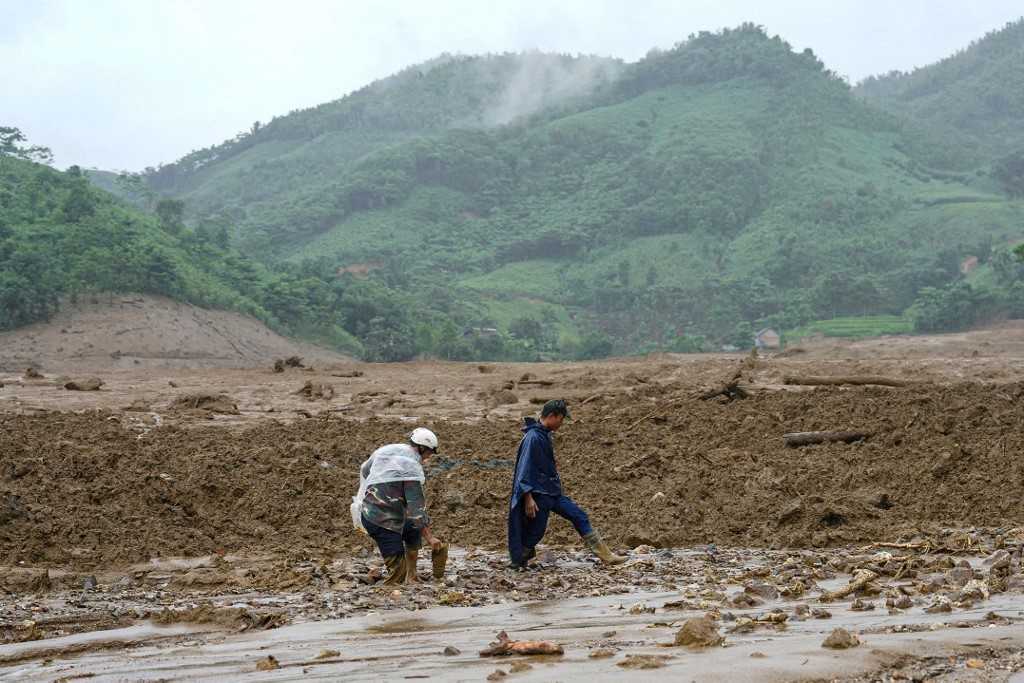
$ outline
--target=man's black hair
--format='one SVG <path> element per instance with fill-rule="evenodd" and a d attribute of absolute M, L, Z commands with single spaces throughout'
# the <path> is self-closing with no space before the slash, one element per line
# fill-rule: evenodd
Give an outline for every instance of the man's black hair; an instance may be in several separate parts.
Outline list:
<path fill-rule="evenodd" d="M 554 399 L 546 402 L 541 409 L 541 417 L 543 418 L 553 414 L 561 415 L 566 418 L 569 418 L 569 412 L 567 406 L 566 401 L 562 399 Z"/>

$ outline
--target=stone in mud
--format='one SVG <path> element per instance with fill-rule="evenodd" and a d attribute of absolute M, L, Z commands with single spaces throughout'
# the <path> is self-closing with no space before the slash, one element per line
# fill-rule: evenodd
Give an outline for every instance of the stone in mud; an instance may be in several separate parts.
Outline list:
<path fill-rule="evenodd" d="M 952 611 L 952 604 L 948 597 L 940 595 L 936 597 L 932 604 L 923 610 L 928 613 L 947 613 Z"/>
<path fill-rule="evenodd" d="M 856 598 L 851 604 L 850 609 L 853 611 L 869 611 L 875 609 L 874 603 L 866 601 L 861 598 Z"/>
<path fill-rule="evenodd" d="M 816 619 L 827 619 L 832 617 L 831 612 L 825 609 L 821 608 L 815 608 L 811 610 L 811 616 Z"/>
<path fill-rule="evenodd" d="M 913 605 L 913 601 L 908 595 L 904 595 L 894 601 L 893 606 L 898 609 L 910 609 Z"/>
<path fill-rule="evenodd" d="M 593 650 L 589 653 L 588 657 L 592 659 L 600 659 L 612 657 L 615 655 L 616 651 L 610 648 L 598 648 Z"/>
<path fill-rule="evenodd" d="M 740 593 L 731 598 L 730 602 L 734 607 L 741 608 L 745 608 L 754 607 L 760 605 L 762 601 L 755 596 L 745 593 Z"/>
<path fill-rule="evenodd" d="M 340 652 L 336 650 L 329 649 L 325 649 L 318 654 L 316 658 L 318 660 L 328 659 L 332 659 L 340 656 Z"/>
<path fill-rule="evenodd" d="M 268 655 L 267 657 L 258 661 L 255 668 L 259 671 L 267 671 L 279 669 L 280 667 L 278 660 L 272 655 Z"/>
<path fill-rule="evenodd" d="M 836 628 L 830 634 L 822 643 L 822 647 L 830 649 L 846 649 L 858 646 L 860 642 L 859 638 L 845 629 L 841 628 Z"/>
<path fill-rule="evenodd" d="M 777 520 L 779 524 L 786 524 L 795 520 L 803 514 L 803 503 L 798 499 L 790 502 L 783 508 L 779 515 Z"/>
<path fill-rule="evenodd" d="M 533 667 L 529 663 L 520 661 L 521 662 L 516 662 L 510 667 L 509 673 L 515 674 L 516 673 L 521 673 L 532 669 Z"/>
<path fill-rule="evenodd" d="M 488 681 L 495 681 L 500 680 L 507 676 L 506 672 L 500 669 L 497 669 L 486 677 Z"/>
<path fill-rule="evenodd" d="M 964 567 L 958 566 L 949 570 L 946 575 L 951 584 L 962 587 L 974 578 L 974 571 L 969 567 Z"/>
<path fill-rule="evenodd" d="M 986 582 L 975 579 L 971 579 L 961 590 L 958 596 L 958 601 L 987 600 L 989 597 L 990 592 Z"/>
<path fill-rule="evenodd" d="M 448 656 L 456 656 L 462 653 L 457 647 L 451 646 L 446 646 L 443 651 L 443 655 Z"/>
<path fill-rule="evenodd" d="M 97 579 L 93 576 L 90 575 L 83 580 L 83 590 L 88 591 L 95 590 L 98 584 Z"/>
<path fill-rule="evenodd" d="M 746 585 L 744 589 L 745 593 L 751 594 L 767 600 L 773 600 L 779 598 L 779 592 L 775 587 L 770 584 L 762 582 L 751 582 Z"/>
<path fill-rule="evenodd" d="M 724 643 L 724 638 L 719 634 L 717 624 L 713 621 L 705 617 L 688 619 L 676 634 L 674 644 L 678 646 L 684 646 L 692 648 L 700 648 L 718 646 Z"/>
<path fill-rule="evenodd" d="M 625 659 L 617 663 L 618 666 L 623 668 L 644 670 L 662 668 L 671 657 L 663 655 L 627 655 Z"/>
<path fill-rule="evenodd" d="M 97 391 L 105 383 L 100 379 L 95 377 L 78 380 L 73 380 L 64 384 L 65 389 L 73 391 Z"/>

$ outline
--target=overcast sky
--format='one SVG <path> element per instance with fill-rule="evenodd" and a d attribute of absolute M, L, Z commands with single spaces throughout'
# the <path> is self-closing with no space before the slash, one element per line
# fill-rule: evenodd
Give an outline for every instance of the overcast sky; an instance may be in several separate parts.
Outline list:
<path fill-rule="evenodd" d="M 754 21 L 799 49 L 811 47 L 828 66 L 855 82 L 870 74 L 924 65 L 941 58 L 1024 13 L 1022 0 L 554 0 L 287 0 L 0 0 L 0 125 L 20 126 L 33 143 L 51 146 L 58 166 L 76 165 L 129 171 L 174 160 L 192 150 L 219 142 L 261 120 L 337 98 L 371 81 L 444 52 L 473 54 L 531 49 L 617 56 L 633 62 L 653 47 L 669 47 L 691 33 Z"/>

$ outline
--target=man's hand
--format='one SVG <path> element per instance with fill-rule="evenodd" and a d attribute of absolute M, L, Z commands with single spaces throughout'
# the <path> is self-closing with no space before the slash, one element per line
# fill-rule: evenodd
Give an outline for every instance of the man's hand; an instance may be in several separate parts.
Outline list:
<path fill-rule="evenodd" d="M 530 493 L 526 493 L 524 496 L 525 511 L 526 515 L 529 519 L 534 519 L 538 512 L 538 507 Z"/>
<path fill-rule="evenodd" d="M 443 545 L 442 541 L 433 535 L 429 527 L 425 527 L 422 532 L 424 538 L 433 551 L 439 550 Z"/>

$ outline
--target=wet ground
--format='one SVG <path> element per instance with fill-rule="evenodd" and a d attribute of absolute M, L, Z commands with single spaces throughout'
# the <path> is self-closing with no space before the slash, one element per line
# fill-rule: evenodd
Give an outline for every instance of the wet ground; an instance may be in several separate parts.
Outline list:
<path fill-rule="evenodd" d="M 8 642 L 0 646 L 0 680 L 232 680 L 243 676 L 248 680 L 404 680 L 476 681 L 501 678 L 498 669 L 516 680 L 648 680 L 652 666 L 682 680 L 883 680 L 902 667 L 975 680 L 1005 681 L 1024 664 L 1024 592 L 1017 545 L 992 550 L 989 538 L 968 550 L 853 548 L 824 552 L 703 548 L 692 550 L 636 548 L 622 568 L 602 568 L 572 549 L 545 550 L 536 569 L 523 573 L 502 569 L 503 557 L 486 551 L 454 552 L 444 581 L 431 582 L 421 561 L 422 584 L 397 590 L 373 584 L 380 565 L 372 556 L 352 558 L 322 569 L 326 583 L 299 591 L 253 592 L 215 586 L 180 588 L 197 571 L 219 563 L 243 572 L 273 561 L 269 558 L 207 558 L 151 563 L 97 578 L 98 586 L 0 600 L 8 624 Z M 548 640 L 563 646 L 564 655 L 489 659 L 477 655 L 502 630 L 515 639 Z M 725 645 L 699 649 L 673 646 L 675 635 L 689 618 L 712 617 Z M 840 626 L 859 636 L 861 644 L 843 651 L 822 648 L 823 639 Z M 876 575 L 855 593 L 832 600 L 822 596 L 851 584 L 867 570 Z M 47 637 L 16 643 L 17 635 L 33 638 L 32 627 Z"/>

